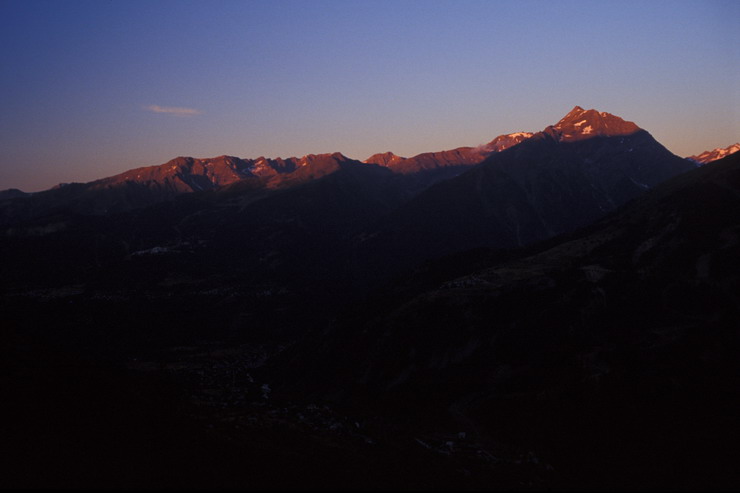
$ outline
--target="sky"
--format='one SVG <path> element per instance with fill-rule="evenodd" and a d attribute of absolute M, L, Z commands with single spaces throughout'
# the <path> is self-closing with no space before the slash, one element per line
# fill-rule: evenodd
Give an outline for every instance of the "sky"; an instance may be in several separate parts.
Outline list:
<path fill-rule="evenodd" d="M 577 105 L 612 113 L 639 124 L 676 155 L 686 156 L 740 142 L 740 1 L 622 0 L 618 1 L 496 0 L 336 0 L 264 1 L 0 0 L 0 189 L 44 190 L 62 182 L 86 182 L 142 166 L 161 164 L 177 156 L 289 157 L 338 151 L 360 161 L 377 152 L 391 151 L 402 156 L 486 143 L 502 133 L 543 130 Z"/>

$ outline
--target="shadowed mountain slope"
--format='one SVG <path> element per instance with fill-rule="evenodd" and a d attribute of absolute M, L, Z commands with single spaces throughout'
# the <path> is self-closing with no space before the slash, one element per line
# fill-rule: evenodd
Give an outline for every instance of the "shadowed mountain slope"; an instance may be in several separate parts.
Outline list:
<path fill-rule="evenodd" d="M 740 154 L 669 180 L 593 226 L 531 252 L 489 253 L 488 265 L 412 291 L 420 272 L 384 288 L 365 308 L 358 308 L 333 328 L 315 336 L 274 362 L 273 372 L 285 375 L 286 392 L 326 397 L 351 409 L 394 419 L 413 434 L 459 430 L 488 450 L 515 445 L 553 466 L 554 487 L 675 488 L 723 488 L 740 482 L 733 460 L 739 454 L 740 432 L 733 417 L 740 411 L 740 366 L 735 355 L 740 348 L 738 328 L 740 281 Z M 450 257 L 430 267 L 455 272 L 454 263 L 466 264 L 466 257 Z M 289 369 L 302 368 L 300 376 Z"/>
<path fill-rule="evenodd" d="M 394 212 L 366 248 L 375 251 L 389 244 L 399 261 L 406 262 L 477 247 L 507 248 L 526 245 L 585 226 L 665 180 L 693 168 L 692 164 L 672 154 L 638 126 L 611 115 L 577 107 L 560 121 L 513 147 L 493 155 L 476 167 L 459 176 L 431 187 Z"/>

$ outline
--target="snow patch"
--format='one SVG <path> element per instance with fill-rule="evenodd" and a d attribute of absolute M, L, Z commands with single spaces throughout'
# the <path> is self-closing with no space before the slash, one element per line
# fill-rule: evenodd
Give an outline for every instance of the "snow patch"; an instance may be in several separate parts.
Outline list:
<path fill-rule="evenodd" d="M 650 188 L 649 186 L 643 183 L 639 182 L 634 179 L 630 177 L 629 179 L 636 185 L 646 190 Z"/>

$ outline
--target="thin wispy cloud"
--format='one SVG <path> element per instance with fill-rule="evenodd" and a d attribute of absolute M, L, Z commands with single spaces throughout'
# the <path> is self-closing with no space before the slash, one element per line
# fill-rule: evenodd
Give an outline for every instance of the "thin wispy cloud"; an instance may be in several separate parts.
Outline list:
<path fill-rule="evenodd" d="M 155 105 L 149 105 L 144 108 L 145 110 L 150 111 L 156 113 L 160 113 L 169 114 L 180 117 L 187 117 L 196 115 L 201 114 L 201 111 L 196 109 L 191 108 L 179 107 L 171 107 Z"/>

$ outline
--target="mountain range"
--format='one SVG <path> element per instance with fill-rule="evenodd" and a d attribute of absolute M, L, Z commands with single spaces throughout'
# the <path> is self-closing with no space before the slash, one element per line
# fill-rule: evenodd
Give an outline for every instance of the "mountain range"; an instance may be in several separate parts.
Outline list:
<path fill-rule="evenodd" d="M 235 183 L 247 184 L 251 188 L 273 190 L 296 185 L 337 171 L 342 163 L 359 163 L 339 153 L 270 159 L 264 157 L 244 159 L 226 155 L 208 159 L 197 159 L 190 157 L 179 157 L 161 165 L 136 168 L 114 176 L 87 183 L 62 184 L 43 192 L 28 194 L 16 189 L 0 191 L 0 201 L 18 198 L 33 198 L 33 203 L 18 202 L 4 205 L 3 212 L 7 220 L 27 219 L 52 208 L 66 207 L 77 212 L 88 214 L 101 214 L 126 211 L 164 201 L 185 193 L 218 190 Z M 498 137 L 488 144 L 475 148 L 463 147 L 447 151 L 420 154 L 410 158 L 398 157 L 391 153 L 377 154 L 367 159 L 363 163 L 378 165 L 405 177 L 405 187 L 414 193 L 440 180 L 454 176 L 480 162 L 491 154 L 516 144 L 532 134 L 517 133 Z"/>
<path fill-rule="evenodd" d="M 85 214 L 102 214 L 126 211 L 165 201 L 184 193 L 218 190 L 235 183 L 241 183 L 245 186 L 269 190 L 292 186 L 337 171 L 340 162 L 357 162 L 339 153 L 270 159 L 263 157 L 244 159 L 227 155 L 204 159 L 179 157 L 161 165 L 133 169 L 120 174 L 86 183 L 64 183 L 46 191 L 29 194 L 16 189 L 0 190 L 0 222 L 27 220 L 45 212 L 61 208 Z M 403 187 L 408 199 L 434 183 L 451 178 L 480 163 L 490 156 L 529 139 L 535 134 L 531 132 L 517 132 L 498 136 L 489 143 L 475 147 L 462 147 L 445 151 L 424 153 L 408 158 L 401 157 L 389 152 L 376 154 L 362 161 L 367 164 L 375 164 L 405 177 Z M 576 107 L 550 130 L 560 134 L 552 137 L 562 142 L 572 142 L 598 136 L 627 135 L 639 129 L 633 122 L 626 122 L 607 113 Z M 717 149 L 686 158 L 698 163 L 705 163 L 722 157 L 740 148 L 735 145 L 724 149 Z M 33 198 L 32 201 L 9 201 L 17 198 Z"/>
<path fill-rule="evenodd" d="M 285 159 L 181 158 L 88 183 L 63 185 L 31 195 L 12 189 L 0 193 L 0 311 L 3 315 L 3 355 L 10 377 L 2 376 L 11 418 L 1 424 L 8 467 L 1 484 L 11 487 L 162 487 L 504 489 L 731 487 L 740 485 L 735 459 L 740 456 L 738 339 L 740 153 L 718 152 L 704 162 L 675 156 L 638 125 L 611 114 L 577 107 L 542 131 L 505 134 L 484 145 L 403 157 L 384 152 L 358 162 L 339 153 Z"/>
<path fill-rule="evenodd" d="M 480 247 L 509 248 L 528 245 L 585 226 L 665 180 L 696 166 L 670 153 L 642 129 L 614 115 L 576 107 L 561 120 L 540 132 L 499 136 L 485 146 L 424 154 L 406 159 L 369 159 L 364 164 L 337 153 L 278 160 L 242 160 L 225 156 L 210 160 L 179 158 L 164 165 L 139 169 L 86 184 L 71 184 L 48 191 L 0 202 L 0 216 L 5 227 L 5 255 L 9 260 L 2 269 L 7 283 L 28 281 L 34 276 L 55 282 L 65 277 L 48 273 L 69 269 L 69 275 L 89 282 L 92 275 L 108 279 L 110 266 L 125 271 L 153 256 L 179 276 L 199 266 L 203 270 L 191 276 L 189 283 L 214 282 L 227 274 L 244 291 L 268 284 L 274 291 L 290 293 L 304 302 L 317 297 L 331 305 L 337 301 L 331 296 L 317 296 L 316 285 L 338 297 L 366 290 L 390 276 L 431 258 Z M 163 283 L 172 273 L 159 267 L 148 267 L 147 281 L 156 276 Z M 27 264 L 31 251 L 37 260 Z"/>

